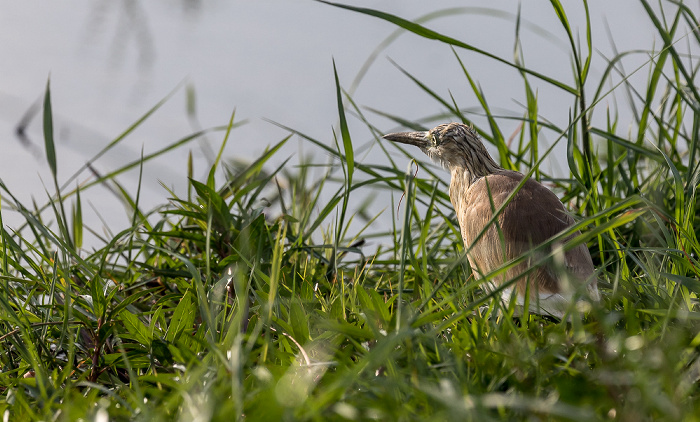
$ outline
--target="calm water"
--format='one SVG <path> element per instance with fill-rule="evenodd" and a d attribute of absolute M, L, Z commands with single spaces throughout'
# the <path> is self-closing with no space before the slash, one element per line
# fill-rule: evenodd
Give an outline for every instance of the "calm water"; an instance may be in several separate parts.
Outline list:
<path fill-rule="evenodd" d="M 332 144 L 332 127 L 337 119 L 332 59 L 336 64 L 342 86 L 349 90 L 358 71 L 379 43 L 396 30 L 390 23 L 308 0 L 200 1 L 77 0 L 62 2 L 0 0 L 0 177 L 17 197 L 27 202 L 33 197 L 43 203 L 52 183 L 44 158 L 40 114 L 31 121 L 24 144 L 15 134 L 15 126 L 42 95 L 50 74 L 58 146 L 59 178 L 64 182 L 88 159 L 183 81 L 195 89 L 198 121 L 193 122 L 186 113 L 185 89 L 179 89 L 170 101 L 120 146 L 96 162 L 94 167 L 105 173 L 190 133 L 197 127 L 224 125 L 235 108 L 237 119 L 249 122 L 235 131 L 226 151 L 227 158 L 253 159 L 268 145 L 281 139 L 288 133 L 262 119 L 271 119 Z M 462 108 L 477 105 L 449 46 L 405 34 L 381 53 L 354 94 L 355 102 L 412 120 L 444 110 L 391 64 L 387 56 L 442 95 L 452 93 Z M 478 9 L 482 1 L 439 1 L 439 8 L 465 7 L 458 13 L 429 22 L 426 26 L 509 59 L 513 57 L 516 2 L 505 2 L 498 11 Z M 551 76 L 571 82 L 567 43 L 547 0 L 530 0 L 521 4 L 524 24 L 521 35 L 526 65 Z M 635 1 L 596 1 L 590 2 L 596 48 L 609 57 L 613 54 L 605 30 L 606 21 L 619 51 L 650 48 L 658 38 L 640 6 Z M 205 142 L 194 143 L 146 166 L 143 203 L 150 206 L 163 202 L 168 195 L 158 181 L 181 192 L 185 186 L 186 156 L 192 149 L 200 176 L 205 172 L 208 148 L 218 148 L 222 134 L 211 134 Z M 486 94 L 493 110 L 520 115 L 525 96 L 518 73 L 474 53 L 458 52 Z M 531 79 L 538 89 L 541 114 L 564 126 L 572 103 L 565 94 Z M 116 198 L 104 188 L 95 189 L 87 198 L 115 230 L 128 222 Z M 352 2 L 413 19 L 435 10 L 435 2 L 397 0 L 380 2 Z M 361 146 L 372 139 L 363 125 L 350 118 L 354 142 Z M 583 10 L 567 4 L 572 27 L 583 28 Z M 599 79 L 606 62 L 597 52 L 590 77 Z M 137 171 L 118 178 L 127 189 L 136 189 Z M 374 124 L 386 130 L 397 129 L 388 120 L 368 113 Z M 298 153 L 299 143 L 291 141 L 279 159 Z M 3 205 L 3 216 L 8 225 L 20 221 Z M 102 227 L 93 211 L 85 209 L 92 227 Z M 645 59 L 640 55 L 626 62 L 628 72 Z M 517 130 L 515 123 L 504 123 L 505 132 Z M 612 101 L 625 102 L 621 94 Z M 305 143 L 304 152 L 314 152 Z"/>

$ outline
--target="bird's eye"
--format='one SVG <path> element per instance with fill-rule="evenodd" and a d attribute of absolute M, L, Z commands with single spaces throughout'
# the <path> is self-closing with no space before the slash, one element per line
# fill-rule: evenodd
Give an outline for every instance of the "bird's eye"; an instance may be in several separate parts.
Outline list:
<path fill-rule="evenodd" d="M 434 146 L 436 146 L 438 145 L 440 140 L 439 139 L 439 135 L 437 134 L 431 134 L 431 141 Z"/>

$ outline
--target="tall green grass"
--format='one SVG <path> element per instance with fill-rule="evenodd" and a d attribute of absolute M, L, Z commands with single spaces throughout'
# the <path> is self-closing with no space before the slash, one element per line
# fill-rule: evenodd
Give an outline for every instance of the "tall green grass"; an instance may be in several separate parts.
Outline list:
<path fill-rule="evenodd" d="M 83 246 L 85 227 L 80 193 L 100 183 L 116 183 L 115 177 L 204 134 L 201 130 L 75 190 L 58 181 L 49 85 L 43 102 L 45 145 L 56 191 L 45 205 L 22 205 L 0 181 L 0 340 L 0 412 L 6 420 L 416 420 L 695 420 L 699 419 L 700 341 L 696 186 L 700 178 L 697 142 L 700 95 L 695 85 L 696 59 L 677 50 L 678 45 L 699 45 L 698 20 L 686 4 L 662 3 L 655 8 L 640 0 L 664 44 L 648 53 L 646 85 L 633 86 L 621 66 L 628 52 L 613 57 L 600 80 L 592 81 L 589 70 L 593 48 L 588 19 L 582 46 L 561 3 L 551 1 L 562 27 L 549 29 L 569 38 L 574 77 L 545 75 L 424 27 L 437 13 L 417 23 L 375 10 L 335 5 L 384 20 L 404 30 L 451 46 L 466 85 L 472 88 L 488 123 L 475 129 L 497 148 L 501 164 L 551 184 L 575 213 L 581 233 L 568 246 L 587 242 L 598 268 L 603 302 L 591 305 L 583 320 L 574 306 L 571 322 L 555 322 L 532 314 L 513 318 L 511 309 L 481 290 L 464 261 L 464 250 L 445 186 L 433 166 L 421 164 L 421 177 L 403 169 L 415 151 L 397 159 L 396 146 L 377 142 L 389 165 L 361 163 L 346 118 L 361 120 L 376 137 L 389 130 L 372 125 L 377 113 L 403 126 L 422 128 L 424 124 L 357 107 L 336 76 L 339 129 L 322 141 L 290 129 L 290 137 L 273 142 L 261 157 L 245 165 L 225 161 L 224 147 L 238 125 L 234 117 L 215 133 L 223 134 L 221 148 L 205 180 L 195 180 L 189 167 L 190 186 L 184 198 L 171 191 L 169 204 L 151 211 L 141 209 L 139 195 L 116 185 L 131 210 L 131 226 L 89 250 Z M 527 100 L 519 139 L 508 149 L 501 125 L 508 119 L 496 115 L 459 55 L 464 49 L 520 71 Z M 570 96 L 571 120 L 561 128 L 539 114 L 533 78 L 563 90 Z M 552 149 L 540 150 L 537 141 L 543 131 L 566 144 L 570 177 L 553 178 L 539 166 Z M 320 148 L 332 161 L 270 164 L 293 135 Z M 630 97 L 635 125 L 622 134 L 614 111 L 599 107 L 612 90 Z M 391 193 L 390 229 L 382 232 L 363 197 L 367 191 Z M 452 98 L 444 98 L 405 72 L 446 111 L 439 119 L 473 123 Z M 95 159 L 121 141 L 161 106 L 162 101 L 101 151 Z M 20 212 L 26 223 L 11 229 L 1 224 L 8 212 Z M 595 113 L 607 115 L 604 126 L 595 125 Z"/>

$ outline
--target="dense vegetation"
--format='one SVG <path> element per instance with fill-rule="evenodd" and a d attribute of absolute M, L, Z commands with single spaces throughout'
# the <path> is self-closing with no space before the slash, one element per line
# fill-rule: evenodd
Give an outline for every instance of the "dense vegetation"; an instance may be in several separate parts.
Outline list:
<path fill-rule="evenodd" d="M 613 57 L 600 81 L 590 79 L 591 35 L 588 31 L 581 46 L 559 1 L 551 1 L 562 25 L 554 30 L 570 39 L 574 85 L 554 79 L 403 19 L 377 11 L 341 6 L 387 21 L 414 34 L 451 45 L 468 87 L 472 87 L 489 124 L 475 127 L 498 150 L 500 163 L 551 185 L 577 217 L 582 234 L 567 245 L 588 243 L 598 271 L 603 302 L 572 307 L 570 321 L 557 322 L 534 315 L 515 316 L 471 279 L 445 183 L 430 164 L 421 164 L 420 178 L 402 170 L 408 159 L 397 159 L 395 146 L 377 143 L 391 165 L 369 165 L 356 161 L 346 115 L 362 120 L 377 138 L 382 133 L 342 89 L 336 75 L 339 122 L 334 144 L 289 131 L 322 149 L 333 160 L 269 167 L 287 137 L 247 166 L 228 164 L 220 152 L 206 180 L 191 180 L 188 194 L 150 212 L 139 207 L 139 193 L 120 192 L 131 208 L 132 226 L 92 248 L 84 248 L 81 191 L 61 188 L 57 179 L 49 86 L 44 101 L 44 133 L 48 162 L 54 175 L 55 195 L 44 207 L 22 205 L 1 182 L 2 216 L 14 209 L 27 221 L 19 228 L 2 227 L 0 249 L 0 412 L 6 420 L 234 420 L 489 420 L 546 419 L 697 420 L 700 414 L 700 330 L 696 188 L 699 180 L 700 93 L 696 87 L 697 59 L 678 50 L 678 45 L 699 47 L 698 20 L 686 5 L 666 2 L 654 7 L 641 0 L 664 45 L 646 53 L 646 86 L 632 86 L 620 65 L 630 52 Z M 459 56 L 465 49 L 519 70 L 528 97 L 518 138 L 508 143 L 486 99 Z M 538 114 L 537 96 L 529 85 L 535 78 L 570 94 L 571 124 L 559 127 Z M 392 229 L 380 233 L 359 196 L 365 190 L 405 192 L 401 204 L 391 204 Z M 538 167 L 551 150 L 539 151 L 538 137 L 544 131 L 566 145 L 570 177 L 556 179 Z M 443 98 L 416 79 L 416 86 L 434 97 L 446 111 L 433 122 L 408 122 L 388 115 L 400 126 L 424 130 L 424 125 L 452 120 L 474 123 L 451 98 Z M 635 124 L 621 133 L 614 110 L 597 106 L 613 90 L 627 96 Z M 127 166 L 81 187 L 82 192 L 127 170 Z M 236 129 L 233 116 L 224 133 L 221 152 Z M 142 122 L 142 118 L 101 152 L 105 153 Z M 593 113 L 606 116 L 604 126 L 594 124 Z M 202 134 L 196 132 L 176 143 L 180 145 Z M 376 250 L 362 245 L 370 238 Z"/>

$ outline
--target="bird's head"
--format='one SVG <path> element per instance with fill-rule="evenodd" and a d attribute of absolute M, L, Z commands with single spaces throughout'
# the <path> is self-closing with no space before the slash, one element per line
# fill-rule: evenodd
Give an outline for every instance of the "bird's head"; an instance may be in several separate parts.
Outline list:
<path fill-rule="evenodd" d="M 427 132 L 403 132 L 384 135 L 385 139 L 418 147 L 432 159 L 451 171 L 460 168 L 467 170 L 474 179 L 501 169 L 493 160 L 482 143 L 477 133 L 472 127 L 459 123 L 454 122 L 440 125 Z"/>

